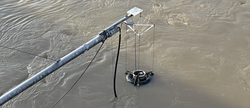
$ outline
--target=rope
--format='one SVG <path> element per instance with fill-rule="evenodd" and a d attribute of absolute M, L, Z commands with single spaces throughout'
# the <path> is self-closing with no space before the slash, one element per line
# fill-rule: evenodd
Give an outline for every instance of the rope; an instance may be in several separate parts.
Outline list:
<path fill-rule="evenodd" d="M 12 48 L 5 46 L 0 45 L 0 47 L 7 49 L 13 50 L 18 52 L 27 54 L 35 56 L 42 58 L 48 59 L 54 61 L 59 61 L 55 59 L 54 59 L 41 56 L 31 53 L 23 51 L 13 48 Z"/>
<path fill-rule="evenodd" d="M 115 69 L 114 76 L 113 85 L 114 93 L 115 97 L 117 97 L 116 90 L 116 78 L 117 68 L 119 56 L 120 49 L 121 39 L 121 29 L 119 26 L 119 39 L 118 48 L 116 60 Z"/>
<path fill-rule="evenodd" d="M 57 105 L 57 103 L 58 103 L 68 94 L 70 90 L 74 87 L 84 74 L 86 71 L 90 66 L 93 61 L 99 52 L 102 47 L 104 43 L 103 41 L 101 45 L 99 48 L 91 61 L 88 65 L 83 72 L 76 81 L 64 95 L 50 108 L 55 108 L 53 107 Z"/>

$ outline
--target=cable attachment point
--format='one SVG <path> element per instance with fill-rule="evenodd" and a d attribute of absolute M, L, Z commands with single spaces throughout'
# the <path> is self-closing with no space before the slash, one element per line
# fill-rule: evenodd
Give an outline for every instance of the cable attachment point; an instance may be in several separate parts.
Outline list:
<path fill-rule="evenodd" d="M 116 33 L 120 30 L 117 26 L 111 26 L 113 27 L 108 27 L 108 29 L 106 29 L 100 33 L 98 33 L 100 34 L 98 35 L 103 37 L 103 42 L 108 38 L 115 34 Z"/>

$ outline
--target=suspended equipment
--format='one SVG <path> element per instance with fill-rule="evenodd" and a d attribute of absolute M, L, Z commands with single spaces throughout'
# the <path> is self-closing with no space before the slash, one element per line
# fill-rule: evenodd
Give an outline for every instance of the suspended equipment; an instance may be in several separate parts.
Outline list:
<path fill-rule="evenodd" d="M 152 71 L 148 72 L 143 71 L 145 70 L 140 70 L 139 67 L 140 57 L 137 62 L 137 56 L 138 58 L 137 54 L 136 41 L 136 36 L 140 37 L 139 38 L 139 46 L 140 44 L 140 38 L 141 36 L 152 28 L 155 27 L 155 24 L 137 24 L 133 22 L 129 21 L 124 21 L 125 24 L 134 32 L 135 36 L 135 69 L 134 71 L 130 71 L 126 70 L 128 72 L 125 72 L 126 76 L 126 80 L 131 83 L 135 86 L 143 85 L 149 83 L 151 81 L 152 77 L 155 74 Z M 138 31 L 140 30 L 136 30 L 135 27 L 146 27 L 146 29 L 144 31 L 140 32 Z M 140 45 L 139 47 L 139 58 L 140 56 Z M 138 61 L 138 66 L 137 64 Z M 141 18 L 141 15 L 140 16 Z M 153 66 L 152 67 L 153 69 Z"/>
<path fill-rule="evenodd" d="M 132 72 L 130 71 L 128 71 L 124 74 L 126 74 L 126 80 L 131 83 L 135 85 L 133 86 L 137 86 L 146 84 L 150 82 L 152 77 L 154 74 L 152 71 L 148 72 L 146 72 L 142 70 L 136 70 Z"/>

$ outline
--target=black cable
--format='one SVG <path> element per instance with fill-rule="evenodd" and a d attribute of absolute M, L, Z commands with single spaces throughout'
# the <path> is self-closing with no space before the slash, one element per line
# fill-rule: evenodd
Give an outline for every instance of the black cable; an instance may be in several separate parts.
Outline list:
<path fill-rule="evenodd" d="M 54 106 L 56 106 L 58 102 L 60 102 L 69 92 L 77 83 L 81 78 L 86 71 L 90 66 L 93 61 L 99 52 L 102 47 L 104 43 L 103 41 L 100 47 L 91 61 L 88 65 L 80 76 L 76 81 L 64 95 L 50 108 L 54 108 Z"/>
<path fill-rule="evenodd" d="M 121 29 L 122 28 L 118 27 L 119 29 L 119 39 L 118 48 L 116 62 L 115 67 L 114 78 L 113 83 L 114 93 L 115 97 L 117 97 L 116 90 L 116 78 L 117 68 L 119 56 L 120 49 L 121 39 Z"/>

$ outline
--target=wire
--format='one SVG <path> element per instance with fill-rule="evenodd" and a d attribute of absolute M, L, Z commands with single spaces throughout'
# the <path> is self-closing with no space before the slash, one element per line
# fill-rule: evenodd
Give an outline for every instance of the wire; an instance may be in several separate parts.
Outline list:
<path fill-rule="evenodd" d="M 155 42 L 155 26 L 156 28 L 155 24 L 146 18 L 144 17 L 140 14 L 140 17 L 144 18 L 146 20 L 152 24 L 153 24 L 154 29 L 153 33 L 154 31 L 153 40 L 153 54 L 152 67 L 152 71 L 154 71 L 154 68 L 155 56 L 154 52 L 155 48 L 154 50 L 155 44 L 154 46 Z"/>
<path fill-rule="evenodd" d="M 27 52 L 23 51 L 13 48 L 12 48 L 5 46 L 0 45 L 0 47 L 7 49 L 13 50 L 19 52 L 31 55 L 36 56 L 42 58 L 48 59 L 54 61 L 59 61 L 51 58 L 49 58 L 45 57 L 34 54 Z"/>
<path fill-rule="evenodd" d="M 136 36 L 136 32 L 135 34 L 135 56 L 134 54 L 135 58 L 135 70 L 137 70 L 137 59 L 136 61 L 137 57 L 137 51 L 136 47 L 137 45 L 136 40 L 137 42 Z"/>
<path fill-rule="evenodd" d="M 60 81 L 53 87 L 52 91 L 51 89 L 50 91 L 46 96 L 39 104 L 36 108 L 40 108 L 38 107 L 41 106 L 44 101 L 49 97 L 47 96 L 51 96 L 50 95 L 60 83 Z M 66 72 L 65 76 L 67 76 L 67 75 L 75 66 L 77 62 L 79 62 L 80 59 L 79 59 L 75 62 L 74 63 L 72 66 L 73 67 L 69 67 L 71 68 Z M 83 54 L 82 55 L 83 57 Z"/>
<path fill-rule="evenodd" d="M 138 45 L 139 43 L 138 47 L 139 45 L 138 50 L 139 50 L 138 53 L 138 66 L 137 64 L 139 70 L 140 68 L 140 46 L 141 48 L 140 43 L 140 35 L 139 37 L 139 41 Z"/>
<path fill-rule="evenodd" d="M 154 50 L 155 46 L 154 43 L 155 45 L 155 23 L 154 25 L 154 30 L 153 43 L 153 60 L 152 67 L 152 71 L 154 71 L 154 66 L 155 56 L 154 52 L 155 48 Z"/>
<path fill-rule="evenodd" d="M 117 97 L 116 90 L 116 78 L 117 68 L 119 56 L 120 49 L 121 39 L 121 28 L 119 27 L 118 26 L 119 30 L 119 39 L 118 48 L 116 61 L 115 68 L 114 76 L 113 85 L 114 93 L 115 97 Z"/>
<path fill-rule="evenodd" d="M 128 59 L 127 54 L 127 50 L 128 38 L 127 37 L 129 36 L 125 35 L 126 36 L 125 40 L 126 38 L 126 50 L 125 57 L 126 55 L 125 64 L 125 71 L 127 71 L 127 57 Z M 126 33 L 127 31 L 127 24 L 126 26 Z"/>
<path fill-rule="evenodd" d="M 154 71 L 154 68 L 155 56 L 154 52 L 155 48 L 154 50 L 155 44 L 154 46 L 155 42 L 155 26 L 156 28 L 155 24 L 146 18 L 144 17 L 140 14 L 140 17 L 144 18 L 146 20 L 150 23 L 153 24 L 154 29 L 153 34 L 154 32 L 153 39 L 153 52 L 152 56 L 153 54 L 152 67 L 152 71 Z"/>
<path fill-rule="evenodd" d="M 84 74 L 86 71 L 90 66 L 93 61 L 99 52 L 102 47 L 104 43 L 103 41 L 102 43 L 98 50 L 91 61 L 88 65 L 83 72 L 76 81 L 64 95 L 50 108 L 55 108 L 53 107 L 57 105 L 57 103 L 58 103 L 68 94 L 70 90 L 74 87 Z"/>

